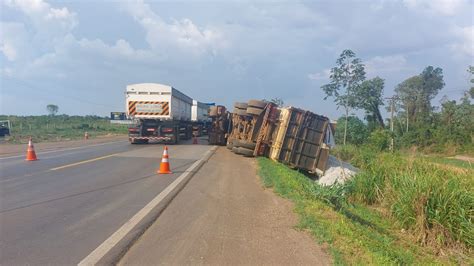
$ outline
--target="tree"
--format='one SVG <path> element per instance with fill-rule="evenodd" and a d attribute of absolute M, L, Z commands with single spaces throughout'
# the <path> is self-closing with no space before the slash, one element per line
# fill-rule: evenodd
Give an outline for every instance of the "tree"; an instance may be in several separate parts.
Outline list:
<path fill-rule="evenodd" d="M 448 99 L 445 95 L 441 101 L 442 108 L 441 113 L 441 120 L 443 124 L 448 130 L 449 135 L 451 135 L 451 131 L 453 122 L 457 107 L 456 105 L 456 101 Z"/>
<path fill-rule="evenodd" d="M 46 108 L 50 115 L 53 116 L 58 112 L 59 108 L 57 105 L 52 104 L 48 104 Z"/>
<path fill-rule="evenodd" d="M 275 104 L 279 107 L 283 107 L 284 103 L 284 102 L 281 98 L 277 97 L 272 99 L 269 101 Z"/>
<path fill-rule="evenodd" d="M 419 122 L 417 121 L 425 122 L 433 110 L 431 105 L 431 101 L 444 86 L 443 76 L 441 68 L 434 68 L 429 66 L 424 69 L 422 73 L 416 76 L 410 77 L 398 85 L 395 90 L 399 99 L 401 100 L 401 108 L 404 109 L 407 116 L 407 122 Z"/>
<path fill-rule="evenodd" d="M 347 129 L 348 130 L 344 131 L 342 128 L 336 127 L 335 137 L 336 143 L 342 143 L 344 136 L 344 132 L 346 133 L 347 143 L 352 144 L 359 145 L 364 143 L 368 139 L 369 135 L 368 129 L 362 120 L 355 116 L 350 116 L 348 117 L 342 117 L 337 120 L 338 124 L 341 124 L 346 121 L 348 122 Z"/>
<path fill-rule="evenodd" d="M 350 50 L 344 50 L 336 61 L 336 66 L 331 69 L 330 74 L 331 83 L 321 86 L 326 95 L 325 100 L 329 97 L 333 97 L 338 108 L 343 107 L 345 112 L 344 135 L 343 144 L 346 145 L 348 117 L 350 110 L 356 107 L 356 103 L 354 93 L 355 89 L 365 80 L 365 71 L 364 66 L 359 58 L 357 58 L 354 52 Z"/>
<path fill-rule="evenodd" d="M 382 96 L 383 96 L 384 80 L 379 77 L 372 78 L 374 79 L 363 81 L 361 85 L 356 87 L 354 92 L 355 96 L 355 106 L 365 110 L 366 114 L 367 121 L 370 123 L 374 121 L 378 123 L 379 126 L 383 128 L 385 127 L 383 119 L 379 107 L 384 104 Z"/>

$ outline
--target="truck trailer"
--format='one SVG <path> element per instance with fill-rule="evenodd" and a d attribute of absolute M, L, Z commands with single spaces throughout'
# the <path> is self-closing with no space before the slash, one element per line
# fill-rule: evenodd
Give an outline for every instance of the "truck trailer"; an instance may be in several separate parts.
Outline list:
<path fill-rule="evenodd" d="M 142 83 L 138 84 L 131 84 L 126 87 L 126 115 L 135 122 L 128 129 L 130 143 L 135 144 L 153 142 L 161 142 L 169 144 L 176 144 L 183 139 L 190 139 L 192 136 L 192 124 L 191 117 L 193 102 L 191 98 L 178 90 L 168 85 L 153 83 Z"/>
<path fill-rule="evenodd" d="M 192 127 L 193 135 L 198 137 L 204 135 L 208 134 L 208 127 L 210 123 L 209 112 L 209 105 L 200 102 L 196 100 L 193 100 L 193 103 L 191 111 L 191 115 Z"/>

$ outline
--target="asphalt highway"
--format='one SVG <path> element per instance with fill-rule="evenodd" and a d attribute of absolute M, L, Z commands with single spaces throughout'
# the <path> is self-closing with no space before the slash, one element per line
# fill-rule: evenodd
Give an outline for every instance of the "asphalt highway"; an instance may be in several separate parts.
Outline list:
<path fill-rule="evenodd" d="M 0 265 L 22 265 L 57 264 L 64 265 L 77 264 L 95 249 L 119 228 L 153 199 L 196 161 L 201 159 L 205 153 L 211 150 L 212 146 L 187 144 L 169 146 L 170 162 L 174 174 L 168 175 L 157 175 L 156 171 L 159 166 L 163 150 L 163 145 L 130 145 L 126 140 L 87 146 L 38 153 L 38 161 L 26 162 L 23 155 L 0 158 Z"/>

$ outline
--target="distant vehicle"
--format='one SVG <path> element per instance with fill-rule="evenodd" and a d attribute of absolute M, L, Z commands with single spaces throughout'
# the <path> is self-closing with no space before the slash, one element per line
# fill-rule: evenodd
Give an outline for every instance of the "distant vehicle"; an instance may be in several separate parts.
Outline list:
<path fill-rule="evenodd" d="M 10 121 L 6 120 L 8 121 L 0 121 L 0 137 L 4 137 L 8 135 L 9 137 L 10 133 Z"/>
<path fill-rule="evenodd" d="M 191 119 L 192 121 L 192 128 L 193 134 L 194 136 L 198 136 L 207 135 L 208 133 L 208 129 L 210 125 L 209 110 L 209 105 L 204 103 L 202 103 L 196 100 L 193 100 L 192 113 Z"/>
<path fill-rule="evenodd" d="M 128 129 L 129 136 L 129 140 L 132 144 L 154 142 L 161 142 L 171 144 L 176 144 L 183 139 L 190 139 L 192 136 L 192 115 L 193 99 L 173 87 L 166 85 L 154 83 L 143 83 L 128 85 L 126 89 L 126 115 L 135 121 Z M 196 124 L 203 116 L 201 110 L 197 104 L 196 117 Z"/>

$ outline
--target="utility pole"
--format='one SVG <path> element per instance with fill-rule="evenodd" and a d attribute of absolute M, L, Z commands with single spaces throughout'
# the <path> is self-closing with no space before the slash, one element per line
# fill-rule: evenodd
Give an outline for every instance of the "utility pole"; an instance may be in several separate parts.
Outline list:
<path fill-rule="evenodd" d="M 393 97 L 388 97 L 384 99 L 389 99 L 390 101 L 391 118 L 390 119 L 390 128 L 392 135 L 391 137 L 390 150 L 392 153 L 394 150 L 394 140 L 393 136 L 394 132 L 394 122 L 393 124 L 394 117 L 393 119 L 394 113 L 394 107 L 395 101 L 397 98 L 397 96 L 391 96 Z"/>

